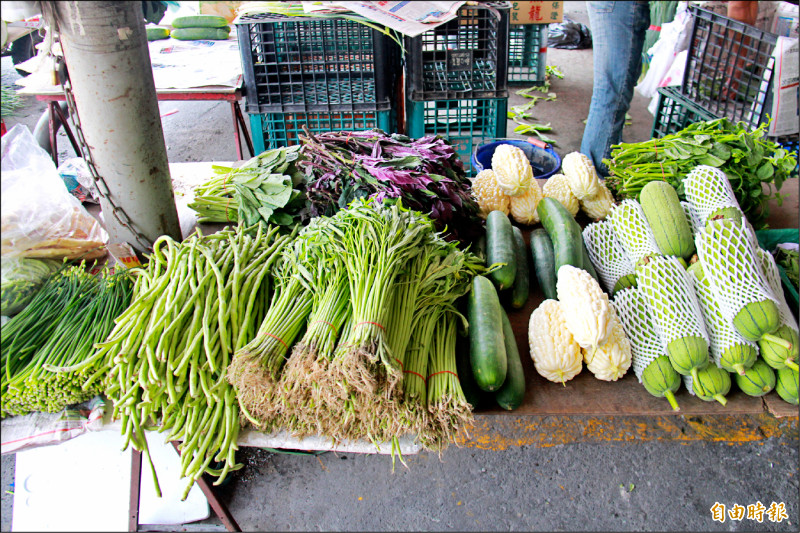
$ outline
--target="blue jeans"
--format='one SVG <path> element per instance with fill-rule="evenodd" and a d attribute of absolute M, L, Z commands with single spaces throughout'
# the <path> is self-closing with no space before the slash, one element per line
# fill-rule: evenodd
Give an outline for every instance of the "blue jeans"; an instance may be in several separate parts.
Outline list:
<path fill-rule="evenodd" d="M 593 90 L 589 114 L 583 136 L 580 151 L 591 159 L 600 176 L 608 176 L 608 170 L 601 160 L 610 157 L 610 145 L 620 143 L 626 114 L 633 96 L 634 88 L 641 73 L 643 47 L 646 31 L 650 24 L 649 6 L 647 1 L 586 1 L 593 42 Z"/>

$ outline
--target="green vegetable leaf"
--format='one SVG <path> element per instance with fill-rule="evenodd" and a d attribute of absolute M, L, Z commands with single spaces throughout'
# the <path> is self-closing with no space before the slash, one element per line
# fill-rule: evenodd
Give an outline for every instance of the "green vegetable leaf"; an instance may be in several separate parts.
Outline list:
<path fill-rule="evenodd" d="M 774 172 L 774 167 L 769 161 L 764 163 L 759 166 L 757 172 L 756 170 L 756 175 L 760 180 L 764 181 L 768 180 L 773 176 Z"/>

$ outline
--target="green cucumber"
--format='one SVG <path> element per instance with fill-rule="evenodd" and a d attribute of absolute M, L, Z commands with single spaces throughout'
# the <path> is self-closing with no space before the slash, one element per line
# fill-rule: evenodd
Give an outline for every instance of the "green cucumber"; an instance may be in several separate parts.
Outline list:
<path fill-rule="evenodd" d="M 168 38 L 170 35 L 170 31 L 168 28 L 160 26 L 146 26 L 146 36 L 148 41 L 152 41 L 164 39 Z"/>
<path fill-rule="evenodd" d="M 588 251 L 585 245 L 585 242 L 582 241 L 582 257 L 583 267 L 599 284 L 600 281 L 597 273 L 593 265 L 589 256 Z"/>
<path fill-rule="evenodd" d="M 709 366 L 708 345 L 704 338 L 698 336 L 688 335 L 673 340 L 667 346 L 667 352 L 671 363 L 676 372 L 682 375 L 691 375 L 695 379 L 696 372 Z"/>
<path fill-rule="evenodd" d="M 794 405 L 798 405 L 798 371 L 787 367 L 777 370 L 775 390 L 782 399 L 787 402 Z"/>
<path fill-rule="evenodd" d="M 633 287 L 637 287 L 637 279 L 635 273 L 631 273 L 621 277 L 616 283 L 613 289 L 613 295 L 620 291 L 626 288 Z"/>
<path fill-rule="evenodd" d="M 507 368 L 507 357 L 503 332 L 501 309 L 498 295 L 494 285 L 488 278 L 478 275 L 473 278 L 472 289 L 468 296 L 467 317 L 469 324 L 470 350 L 470 363 L 475 381 L 480 389 L 489 392 L 497 391 L 503 384 L 506 378 Z"/>
<path fill-rule="evenodd" d="M 470 363 L 470 343 L 469 336 L 460 334 L 457 336 L 456 351 L 456 368 L 460 385 L 466 400 L 472 407 L 473 411 L 486 403 L 486 393 L 479 388 L 475 380 Z"/>
<path fill-rule="evenodd" d="M 516 271 L 514 281 L 511 290 L 511 294 L 510 303 L 512 308 L 519 309 L 525 305 L 528 299 L 530 291 L 530 275 L 528 261 L 528 256 L 525 241 L 520 228 L 512 225 L 512 230 L 514 241 Z"/>
<path fill-rule="evenodd" d="M 676 412 L 680 410 L 675 398 L 674 393 L 680 388 L 681 380 L 679 375 L 672 366 L 670 361 L 667 356 L 662 356 L 653 360 L 642 372 L 642 383 L 647 391 L 652 395 L 656 397 L 665 397 Z"/>
<path fill-rule="evenodd" d="M 172 23 L 173 28 L 224 28 L 228 23 L 225 18 L 217 15 L 202 14 L 198 15 L 176 17 Z"/>
<path fill-rule="evenodd" d="M 502 408 L 510 411 L 519 407 L 522 403 L 524 399 L 526 386 L 526 381 L 522 364 L 515 336 L 509 319 L 505 311 L 501 309 L 501 316 L 503 324 L 503 331 L 507 360 L 507 372 L 505 381 L 502 386 L 495 394 L 495 399 L 498 405 Z"/>
<path fill-rule="evenodd" d="M 734 374 L 735 381 L 739 389 L 749 396 L 758 397 L 762 396 L 770 392 L 775 387 L 776 381 L 775 371 L 760 358 L 758 358 L 751 367 L 747 369 L 741 374 Z"/>
<path fill-rule="evenodd" d="M 556 282 L 557 282 L 553 244 L 546 230 L 542 228 L 537 228 L 532 231 L 530 235 L 531 253 L 536 277 L 546 299 L 557 299 Z"/>
<path fill-rule="evenodd" d="M 720 355 L 719 362 L 721 367 L 727 371 L 739 375 L 744 375 L 747 369 L 751 367 L 756 361 L 758 357 L 758 350 L 750 344 L 736 344 L 725 349 Z"/>
<path fill-rule="evenodd" d="M 174 38 L 178 40 L 188 41 L 201 40 L 224 40 L 228 38 L 230 31 L 223 28 L 196 28 L 182 28 L 172 30 L 171 35 Z"/>
<path fill-rule="evenodd" d="M 504 265 L 489 273 L 489 278 L 496 286 L 499 291 L 507 289 L 513 285 L 517 270 L 516 255 L 512 225 L 507 215 L 501 211 L 495 210 L 488 214 L 486 222 L 487 267 L 498 263 Z"/>
<path fill-rule="evenodd" d="M 724 406 L 728 403 L 725 395 L 730 392 L 731 385 L 730 374 L 726 371 L 712 364 L 705 368 L 697 371 L 693 376 L 692 387 L 697 397 L 705 401 L 717 401 Z"/>
<path fill-rule="evenodd" d="M 583 261 L 583 242 L 581 228 L 572 216 L 560 202 L 550 197 L 545 197 L 537 204 L 537 209 L 542 225 L 549 235 L 553 245 L 555 261 L 554 270 L 556 274 L 562 265 L 570 265 L 580 268 L 584 268 Z"/>
<path fill-rule="evenodd" d="M 763 339 L 759 341 L 759 346 L 763 359 L 768 365 L 777 370 L 786 367 L 798 370 L 798 350 L 800 346 L 797 332 L 788 326 L 784 324 L 775 331 L 773 335 L 790 343 L 792 347 L 788 349 L 767 339 Z"/>
<path fill-rule="evenodd" d="M 688 259 L 694 254 L 695 250 L 694 236 L 676 191 L 670 184 L 664 181 L 651 181 L 644 186 L 640 192 L 639 201 L 656 242 L 662 253 Z"/>

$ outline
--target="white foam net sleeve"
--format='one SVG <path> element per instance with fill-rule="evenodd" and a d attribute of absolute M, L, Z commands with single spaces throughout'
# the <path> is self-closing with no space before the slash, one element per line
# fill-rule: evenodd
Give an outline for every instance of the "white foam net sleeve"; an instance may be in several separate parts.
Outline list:
<path fill-rule="evenodd" d="M 684 211 L 687 220 L 689 224 L 693 235 L 697 232 L 699 227 L 702 227 L 697 218 L 697 216 L 692 208 L 690 203 L 686 201 L 679 201 Z"/>
<path fill-rule="evenodd" d="M 710 350 L 713 362 L 719 367 L 722 353 L 735 345 L 750 345 L 757 349 L 757 344 L 747 340 L 741 336 L 730 321 L 724 317 L 715 298 L 713 289 L 706 276 L 701 280 L 689 272 L 689 277 L 694 287 L 708 334 L 710 342 Z"/>
<path fill-rule="evenodd" d="M 651 317 L 649 307 L 638 289 L 634 287 L 629 287 L 615 294 L 613 302 L 624 331 L 630 342 L 632 355 L 632 365 L 634 373 L 641 384 L 642 373 L 653 360 L 666 354 Z"/>
<path fill-rule="evenodd" d="M 737 200 L 730 183 L 725 173 L 717 168 L 706 165 L 699 165 L 694 168 L 683 180 L 686 201 L 690 204 L 692 209 L 696 216 L 698 229 L 704 226 L 709 215 L 718 209 L 726 207 L 736 207 L 741 212 L 741 208 Z"/>
<path fill-rule="evenodd" d="M 696 394 L 694 390 L 693 389 L 693 379 L 691 375 L 689 374 L 690 375 L 685 375 L 681 376 L 685 387 L 692 396 L 696 396 Z"/>
<path fill-rule="evenodd" d="M 676 256 L 656 256 L 650 258 L 648 262 L 637 268 L 637 276 L 638 288 L 644 296 L 652 313 L 656 329 L 665 347 L 674 340 L 687 336 L 701 337 L 708 343 L 709 339 L 698 300 L 689 276 Z"/>
<path fill-rule="evenodd" d="M 636 200 L 626 199 L 613 208 L 609 216 L 616 235 L 631 261 L 634 265 L 643 257 L 650 254 L 661 254 L 660 250 L 641 206 Z"/>
<path fill-rule="evenodd" d="M 777 302 L 782 324 L 784 324 L 798 332 L 798 324 L 795 322 L 794 317 L 786 299 L 781 284 L 780 275 L 776 261 L 771 253 L 759 247 L 756 251 L 762 267 L 762 272 L 770 290 Z"/>
<path fill-rule="evenodd" d="M 617 238 L 611 222 L 607 220 L 589 223 L 583 230 L 583 238 L 586 245 L 588 254 L 609 294 L 613 294 L 613 290 L 618 280 L 624 276 L 634 273 L 633 264 Z"/>
<path fill-rule="evenodd" d="M 712 223 L 695 234 L 695 240 L 698 256 L 711 285 L 717 302 L 724 317 L 731 321 L 743 307 L 751 303 L 769 300 L 778 305 L 764 278 L 757 254 L 747 233 L 746 219 L 741 225 L 734 223 Z"/>

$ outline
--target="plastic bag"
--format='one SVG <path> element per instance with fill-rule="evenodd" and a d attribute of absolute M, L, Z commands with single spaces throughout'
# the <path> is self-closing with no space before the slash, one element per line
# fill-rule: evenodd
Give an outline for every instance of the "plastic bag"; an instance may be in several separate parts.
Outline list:
<path fill-rule="evenodd" d="M 0 260 L 0 312 L 6 316 L 10 316 L 24 309 L 50 275 L 59 269 L 62 263 L 55 260 L 45 260 L 17 257 L 7 257 L 3 256 Z"/>
<path fill-rule="evenodd" d="M 678 7 L 677 12 L 673 21 L 662 26 L 660 38 L 647 52 L 650 62 L 646 75 L 636 87 L 636 91 L 648 98 L 657 97 L 657 87 L 662 86 L 661 82 L 672 66 L 678 54 L 688 48 L 691 33 L 693 17 L 683 2 Z M 681 74 L 681 80 L 677 80 L 679 85 L 682 80 Z"/>
<path fill-rule="evenodd" d="M 17 124 L 2 137 L 2 195 L 0 225 L 2 237 L 0 241 L 0 252 L 7 256 L 42 258 L 95 259 L 105 255 L 104 243 L 108 240 L 108 235 L 98 222 L 87 212 L 78 199 L 69 194 L 50 156 L 38 145 L 27 126 Z"/>
<path fill-rule="evenodd" d="M 592 48 L 592 38 L 590 29 L 586 25 L 571 20 L 564 15 L 562 23 L 550 23 L 548 31 L 548 47 L 566 49 L 581 49 Z"/>
<path fill-rule="evenodd" d="M 88 168 L 86 161 L 81 157 L 76 157 L 65 160 L 58 168 L 58 171 L 69 192 L 80 201 L 84 202 L 88 201 L 97 204 L 99 203 L 99 194 L 93 178 Z"/>

